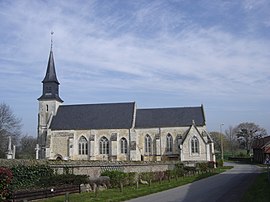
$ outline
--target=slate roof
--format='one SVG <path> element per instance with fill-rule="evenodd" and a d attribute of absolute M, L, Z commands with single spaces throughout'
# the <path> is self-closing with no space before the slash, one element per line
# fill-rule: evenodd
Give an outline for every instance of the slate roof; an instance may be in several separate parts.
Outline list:
<path fill-rule="evenodd" d="M 60 102 L 64 102 L 63 101 L 59 96 L 59 84 L 60 84 L 57 78 L 54 61 L 53 52 L 54 51 L 50 50 L 49 58 L 47 67 L 46 74 L 42 82 L 43 84 L 43 92 L 41 96 L 41 97 L 38 98 L 39 102 L 41 100 L 56 100 Z"/>
<path fill-rule="evenodd" d="M 53 53 L 52 49 L 50 52 L 47 68 L 46 74 L 42 82 L 44 83 L 49 82 L 54 82 L 58 84 L 59 84 L 56 74 L 54 60 Z"/>
<path fill-rule="evenodd" d="M 77 130 L 100 129 L 127 129 L 132 128 L 133 118 L 135 103 L 134 102 L 130 103 L 119 103 L 97 104 L 75 105 L 62 105 L 58 107 L 57 115 L 53 117 L 50 127 L 53 130 Z"/>
<path fill-rule="evenodd" d="M 168 108 L 146 109 L 138 109 L 136 113 L 136 121 L 135 128 L 146 128 L 167 127 L 175 127 L 188 126 L 192 125 L 193 120 L 195 121 L 196 126 L 201 126 L 205 125 L 205 118 L 203 108 L 203 106 L 199 107 L 195 107 L 173 108 Z"/>
<path fill-rule="evenodd" d="M 132 129 L 135 104 L 134 102 L 130 103 L 119 103 L 97 104 L 73 105 L 63 105 L 59 106 L 56 116 L 53 117 L 50 127 L 53 130 L 78 130 L 101 129 Z M 203 106 L 199 107 L 170 108 L 142 109 L 136 109 L 135 128 L 145 128 L 168 127 L 176 127 L 191 126 L 194 119 L 196 126 L 201 126 L 205 125 L 205 120 Z"/>

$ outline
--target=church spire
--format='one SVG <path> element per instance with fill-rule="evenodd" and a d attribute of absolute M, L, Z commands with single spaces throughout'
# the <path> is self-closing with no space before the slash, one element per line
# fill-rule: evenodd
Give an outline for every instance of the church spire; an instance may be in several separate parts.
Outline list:
<path fill-rule="evenodd" d="M 57 78 L 55 67 L 53 52 L 52 47 L 53 43 L 52 38 L 53 32 L 51 32 L 51 45 L 48 63 L 47 66 L 46 74 L 42 82 L 43 84 L 43 93 L 41 97 L 37 100 L 56 100 L 62 102 L 63 102 L 58 93 L 59 89 L 59 84 L 60 84 Z"/>
<path fill-rule="evenodd" d="M 56 82 L 58 85 L 59 83 L 57 79 L 55 68 L 53 53 L 52 49 L 53 45 L 53 41 L 52 37 L 54 33 L 55 32 L 51 32 L 51 45 L 49 57 L 47 68 L 46 74 L 44 80 L 42 81 L 43 83 L 46 82 Z"/>
<path fill-rule="evenodd" d="M 50 82 L 54 82 L 58 84 L 59 84 L 56 74 L 54 59 L 53 54 L 52 48 L 50 51 L 48 63 L 47 68 L 46 74 L 42 82 L 43 83 Z"/>

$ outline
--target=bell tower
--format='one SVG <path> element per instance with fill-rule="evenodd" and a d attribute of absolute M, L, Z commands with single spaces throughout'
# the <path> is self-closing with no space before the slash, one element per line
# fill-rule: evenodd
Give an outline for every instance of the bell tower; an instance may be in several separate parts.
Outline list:
<path fill-rule="evenodd" d="M 48 134 L 49 127 L 53 116 L 56 115 L 59 105 L 64 101 L 60 98 L 59 93 L 59 86 L 60 84 L 57 78 L 56 73 L 53 54 L 52 47 L 52 37 L 51 39 L 51 46 L 48 63 L 47 67 L 46 74 L 42 82 L 43 83 L 43 87 L 42 94 L 38 99 L 39 103 L 38 124 L 38 142 L 40 149 L 39 153 L 39 157 L 42 159 L 48 157 L 48 155 L 50 151 L 50 137 Z M 51 36 L 54 35 L 52 31 Z"/>

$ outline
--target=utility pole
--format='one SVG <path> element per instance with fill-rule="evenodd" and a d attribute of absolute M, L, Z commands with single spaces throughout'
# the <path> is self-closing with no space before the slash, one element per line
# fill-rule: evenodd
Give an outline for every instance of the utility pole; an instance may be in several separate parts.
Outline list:
<path fill-rule="evenodd" d="M 221 160 L 224 160 L 223 147 L 223 141 L 222 130 L 222 126 L 225 124 L 223 123 L 221 124 L 220 125 L 220 138 L 221 152 Z"/>

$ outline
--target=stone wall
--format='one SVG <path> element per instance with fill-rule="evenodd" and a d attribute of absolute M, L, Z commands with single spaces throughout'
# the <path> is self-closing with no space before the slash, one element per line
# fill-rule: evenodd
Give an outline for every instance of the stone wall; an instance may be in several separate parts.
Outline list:
<path fill-rule="evenodd" d="M 134 172 L 138 173 L 143 172 L 154 172 L 159 171 L 172 170 L 179 161 L 159 162 L 113 162 L 91 161 L 57 161 L 35 160 L 20 160 L 16 159 L 14 160 L 0 159 L 0 166 L 11 167 L 18 165 L 32 166 L 35 165 L 48 165 L 55 170 L 55 172 L 59 174 L 68 173 L 79 174 L 84 175 L 88 175 L 91 177 L 98 177 L 103 171 L 108 170 L 117 170 L 125 172 Z"/>
<path fill-rule="evenodd" d="M 58 174 L 62 174 L 67 172 L 70 173 L 83 175 L 87 175 L 91 177 L 98 177 L 103 171 L 110 170 L 117 170 L 122 171 L 127 173 L 130 172 L 134 172 L 138 173 L 145 172 L 153 172 L 171 170 L 175 167 L 175 162 L 158 162 L 152 163 L 154 162 L 144 163 L 146 162 L 138 163 L 99 163 L 95 162 L 94 164 L 88 164 L 85 162 L 76 165 L 72 164 L 58 164 L 50 165 Z"/>

